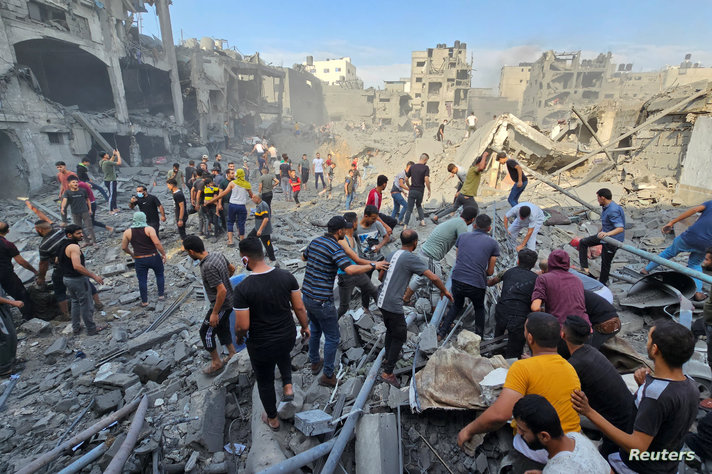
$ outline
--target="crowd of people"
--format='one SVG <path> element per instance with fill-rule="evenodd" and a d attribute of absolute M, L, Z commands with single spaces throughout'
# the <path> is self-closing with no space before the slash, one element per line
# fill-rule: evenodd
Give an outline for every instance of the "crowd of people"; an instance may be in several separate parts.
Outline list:
<path fill-rule="evenodd" d="M 354 196 L 366 180 L 353 160 L 344 180 L 345 213 L 329 218 L 325 234 L 312 240 L 300 253 L 307 266 L 301 286 L 290 272 L 280 269 L 271 240 L 273 229 L 272 207 L 275 185 L 281 188 L 283 201 L 300 206 L 299 198 L 313 176 L 316 195 L 331 197 L 336 162 L 331 154 L 293 161 L 273 144 L 257 142 L 240 167 L 216 154 L 211 170 L 206 155 L 196 167 L 193 160 L 183 169 L 175 162 L 166 175 L 166 185 L 173 197 L 176 228 L 183 251 L 198 264 L 210 307 L 201 323 L 200 338 L 212 361 L 203 371 L 210 376 L 220 372 L 242 343 L 246 344 L 265 411 L 263 421 L 276 431 L 280 429 L 274 388 L 275 367 L 281 372 L 282 400 L 293 399 L 290 353 L 298 336 L 307 343 L 310 368 L 321 386 L 336 387 L 336 355 L 340 340 L 339 319 L 349 310 L 354 288 L 359 288 L 363 310 L 370 313 L 372 300 L 386 328 L 381 380 L 398 388 L 401 384 L 394 370 L 407 335 L 404 307 L 435 290 L 453 304 L 436 329 L 439 342 L 455 331 L 467 299 L 473 304 L 475 333 L 485 337 L 487 287 L 503 285 L 494 310 L 495 336 L 508 335 L 504 356 L 513 360 L 502 391 L 495 403 L 459 432 L 460 446 L 476 435 L 498 430 L 513 418 L 516 431 L 513 448 L 551 473 L 592 472 L 676 472 L 683 442 L 697 414 L 698 390 L 681 368 L 694 352 L 695 337 L 690 329 L 674 322 L 658 320 L 648 333 L 647 352 L 654 366 L 636 371 L 637 393 L 633 397 L 615 368 L 598 349 L 622 328 L 607 284 L 616 247 L 601 239 L 610 237 L 622 242 L 625 237 L 625 212 L 606 187 L 595 193 L 601 208 L 601 231 L 578 241 L 580 272 L 572 269 L 568 252 L 557 248 L 541 259 L 537 251 L 537 235 L 545 221 L 544 211 L 532 201 L 518 202 L 528 183 L 520 164 L 502 152 L 485 151 L 466 170 L 450 163 L 446 170 L 458 181 L 452 203 L 432 216 L 435 228 L 423 243 L 410 223 L 414 209 L 421 227 L 426 225 L 423 203 L 431 194 L 429 157 L 425 152 L 394 175 L 390 189 L 392 213 L 381 212 L 389 177 L 377 174 L 361 215 L 350 210 Z M 104 195 L 110 212 L 117 212 L 116 168 L 123 164 L 117 150 L 100 155 L 105 190 L 89 176 L 86 160 L 72 173 L 63 162 L 57 162 L 62 227 L 39 212 L 35 231 L 41 236 L 39 270 L 22 258 L 13 243 L 4 238 L 10 226 L 0 221 L 0 285 L 12 299 L 1 298 L 0 302 L 17 306 L 28 319 L 33 307 L 24 285 L 13 271 L 13 260 L 45 281 L 50 265 L 56 298 L 77 336 L 84 326 L 90 336 L 103 329 L 93 321 L 94 306 L 100 304 L 93 282 L 103 285 L 103 278 L 86 267 L 83 249 L 96 243 L 95 227 L 111 228 L 96 221 L 97 208 L 92 189 Z M 120 246 L 134 261 L 142 306 L 149 306 L 148 272 L 154 270 L 158 300 L 165 298 L 164 266 L 168 255 L 161 240 L 161 224 L 167 220 L 163 203 L 144 186 L 138 186 L 127 204 L 134 211 L 130 227 L 123 232 Z M 712 270 L 712 204 L 711 200 L 682 214 L 662 228 L 669 233 L 676 222 L 699 212 L 699 220 L 660 255 L 667 257 L 690 251 L 690 268 Z M 476 199 L 482 175 L 495 161 L 505 167 L 513 183 L 504 220 L 507 242 L 498 242 L 492 235 L 493 217 L 480 212 Z M 238 243 L 240 262 L 249 275 L 234 287 L 230 280 L 237 268 L 223 252 L 208 250 L 204 241 L 211 236 L 216 240 L 225 232 L 228 248 Z M 517 251 L 517 266 L 494 274 L 503 244 Z M 592 422 L 604 436 L 598 449 L 581 433 L 580 414 Z M 712 338 L 712 307 L 699 281 L 695 299 L 703 300 L 708 343 Z M 600 277 L 593 278 L 588 266 L 589 248 L 602 245 Z M 446 287 L 441 262 L 453 248 L 457 250 L 450 289 Z M 247 231 L 248 200 L 254 205 L 254 228 Z M 199 214 L 195 233 L 187 232 L 190 215 Z M 255 154 L 255 174 L 250 178 L 250 155 Z M 230 315 L 235 314 L 235 339 L 230 330 Z M 705 445 L 698 433 L 688 444 Z M 476 129 L 476 119 L 468 119 L 468 128 Z M 335 281 L 341 304 L 335 306 Z M 228 353 L 221 358 L 218 342 Z M 69 211 L 74 224 L 66 222 Z M 400 248 L 389 249 L 396 240 Z"/>

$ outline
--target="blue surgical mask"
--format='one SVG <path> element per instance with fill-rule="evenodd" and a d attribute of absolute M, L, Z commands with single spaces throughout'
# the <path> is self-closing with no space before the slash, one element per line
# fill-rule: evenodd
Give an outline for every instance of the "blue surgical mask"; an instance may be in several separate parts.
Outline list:
<path fill-rule="evenodd" d="M 144 197 L 144 193 L 137 193 L 137 197 L 141 198 Z"/>

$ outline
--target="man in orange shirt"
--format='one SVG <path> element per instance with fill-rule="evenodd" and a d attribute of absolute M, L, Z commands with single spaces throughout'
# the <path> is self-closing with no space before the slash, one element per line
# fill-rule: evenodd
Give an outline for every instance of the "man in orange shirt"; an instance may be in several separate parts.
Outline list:
<path fill-rule="evenodd" d="M 502 392 L 494 403 L 477 418 L 462 429 L 458 436 L 458 445 L 461 446 L 475 435 L 495 431 L 504 425 L 512 416 L 512 411 L 516 402 L 526 395 L 535 394 L 545 397 L 554 407 L 560 419 L 564 433 L 581 431 L 579 416 L 574 409 L 571 400 L 571 395 L 574 390 L 580 390 L 580 381 L 574 368 L 556 352 L 560 337 L 560 327 L 557 319 L 552 315 L 540 312 L 528 314 L 524 332 L 526 340 L 532 352 L 532 357 L 514 362 L 508 371 Z M 534 461 L 545 464 L 548 457 L 546 450 L 531 450 L 518 433 L 514 439 L 513 445 L 515 449 Z"/>

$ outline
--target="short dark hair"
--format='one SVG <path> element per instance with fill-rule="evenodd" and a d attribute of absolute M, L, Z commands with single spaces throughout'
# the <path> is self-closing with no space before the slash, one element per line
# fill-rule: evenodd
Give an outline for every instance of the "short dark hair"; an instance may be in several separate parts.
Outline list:
<path fill-rule="evenodd" d="M 173 178 L 171 178 L 167 180 L 166 183 L 171 185 L 173 186 L 177 186 L 177 181 Z"/>
<path fill-rule="evenodd" d="M 213 182 L 213 178 L 212 175 L 208 174 L 204 179 L 204 184 L 210 183 Z"/>
<path fill-rule="evenodd" d="M 421 153 L 420 157 L 421 161 L 423 159 L 429 160 L 430 157 L 429 156 L 427 153 Z"/>
<path fill-rule="evenodd" d="M 712 254 L 712 245 L 711 247 L 707 247 L 707 249 L 705 251 L 706 254 Z"/>
<path fill-rule="evenodd" d="M 378 209 L 376 206 L 372 205 L 366 205 L 364 209 L 364 216 L 370 216 L 375 214 L 378 215 Z"/>
<path fill-rule="evenodd" d="M 418 240 L 418 236 L 417 232 L 411 229 L 406 229 L 401 232 L 400 236 L 401 244 L 405 246 L 406 245 L 410 245 Z"/>
<path fill-rule="evenodd" d="M 67 182 L 79 181 L 78 177 L 74 175 L 71 175 L 67 178 Z"/>
<path fill-rule="evenodd" d="M 521 398 L 515 403 L 512 413 L 514 420 L 518 419 L 524 422 L 529 429 L 535 434 L 546 432 L 553 438 L 559 439 L 564 435 L 559 416 L 556 410 L 553 406 L 545 397 L 535 394 L 529 394 Z"/>
<path fill-rule="evenodd" d="M 146 186 L 144 185 L 138 185 L 137 188 L 141 189 L 147 192 L 148 190 Z"/>
<path fill-rule="evenodd" d="M 475 222 L 476 228 L 482 230 L 486 230 L 491 227 L 492 220 L 488 215 L 484 214 L 480 214 L 476 217 Z"/>
<path fill-rule="evenodd" d="M 56 163 L 55 161 L 55 166 L 66 166 L 66 163 L 63 161 L 57 161 Z"/>
<path fill-rule="evenodd" d="M 663 320 L 656 323 L 651 335 L 651 340 L 658 348 L 664 361 L 673 368 L 679 368 L 693 356 L 695 344 L 695 338 L 692 332 L 680 324 L 670 320 Z"/>
<path fill-rule="evenodd" d="M 354 222 L 358 221 L 358 217 L 356 213 L 354 212 L 348 212 L 344 214 L 343 215 L 344 220 L 345 219 L 347 223 L 353 225 Z"/>
<path fill-rule="evenodd" d="M 507 156 L 506 152 L 502 151 L 501 151 L 497 153 L 497 159 L 499 159 L 506 158 Z"/>
<path fill-rule="evenodd" d="M 191 166 L 195 164 L 195 161 L 194 160 L 190 160 L 189 162 L 189 166 L 190 164 Z"/>
<path fill-rule="evenodd" d="M 51 227 L 51 226 L 50 222 L 46 220 L 41 219 L 36 221 L 34 225 L 39 227 L 46 228 Z"/>
<path fill-rule="evenodd" d="M 260 260 L 264 259 L 264 253 L 262 244 L 260 240 L 255 237 L 251 238 L 247 237 L 249 238 L 244 239 L 239 242 L 239 249 L 240 253 L 246 256 L 251 259 Z"/>
<path fill-rule="evenodd" d="M 557 318 L 550 314 L 542 312 L 533 312 L 528 315 L 525 323 L 525 327 L 528 333 L 532 335 L 535 343 L 541 347 L 548 348 L 556 348 L 560 339 L 560 326 Z"/>
<path fill-rule="evenodd" d="M 387 184 L 388 180 L 388 177 L 384 175 L 379 175 L 377 178 L 377 186 L 379 186 Z"/>
<path fill-rule="evenodd" d="M 201 238 L 197 235 L 192 234 L 187 236 L 183 241 L 183 248 L 187 251 L 193 251 L 197 253 L 201 253 L 205 251 L 204 243 Z"/>
<path fill-rule="evenodd" d="M 83 230 L 81 226 L 76 224 L 68 224 L 64 229 L 65 235 L 73 234 L 79 230 Z"/>
<path fill-rule="evenodd" d="M 476 218 L 478 213 L 478 209 L 474 206 L 467 206 L 466 204 L 461 212 L 460 217 L 466 221 L 469 221 Z"/>
<path fill-rule="evenodd" d="M 0 221 L 0 234 L 4 234 L 8 233 L 9 229 L 9 227 L 8 223 L 4 221 Z"/>
<path fill-rule="evenodd" d="M 411 166 L 415 164 L 413 161 L 409 161 L 406 163 L 406 167 L 407 167 Z"/>
<path fill-rule="evenodd" d="M 86 162 L 90 162 L 90 160 L 88 156 L 84 156 L 86 157 L 83 157 L 81 161 L 82 163 Z"/>
<path fill-rule="evenodd" d="M 173 163 L 172 166 L 175 167 L 179 168 L 180 167 L 179 163 Z"/>
<path fill-rule="evenodd" d="M 329 234 L 333 234 L 342 229 L 348 228 L 348 225 L 344 218 L 340 216 L 334 216 L 328 221 L 327 225 L 327 229 Z"/>
<path fill-rule="evenodd" d="M 531 270 L 537 262 L 538 256 L 537 252 L 528 248 L 524 248 L 518 252 L 518 266 L 527 270 Z"/>
<path fill-rule="evenodd" d="M 105 151 L 103 151 L 99 153 L 99 156 L 102 158 L 106 156 L 109 156 L 109 153 Z"/>
<path fill-rule="evenodd" d="M 222 155 L 220 153 L 216 153 L 215 156 L 216 157 Z"/>
<path fill-rule="evenodd" d="M 524 205 L 519 208 L 519 215 L 523 220 L 531 215 L 531 208 L 528 206 Z"/>
<path fill-rule="evenodd" d="M 447 170 L 449 173 L 453 173 L 453 170 L 457 168 L 458 167 L 454 164 L 453 163 L 449 163 L 447 167 Z"/>
<path fill-rule="evenodd" d="M 568 341 L 575 345 L 583 345 L 588 339 L 591 333 L 591 328 L 588 322 L 579 316 L 575 315 L 570 315 L 566 317 L 563 325 Z"/>
<path fill-rule="evenodd" d="M 604 198 L 608 200 L 612 200 L 612 193 L 610 189 L 606 188 L 601 188 L 595 193 L 599 196 Z"/>

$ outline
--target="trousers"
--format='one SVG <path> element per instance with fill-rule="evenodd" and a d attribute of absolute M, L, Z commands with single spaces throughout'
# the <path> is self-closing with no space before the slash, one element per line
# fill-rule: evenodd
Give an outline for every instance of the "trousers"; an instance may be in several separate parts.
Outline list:
<path fill-rule="evenodd" d="M 0 275 L 0 285 L 4 291 L 14 299 L 18 301 L 23 301 L 24 305 L 20 310 L 24 319 L 28 320 L 31 319 L 33 314 L 31 300 L 28 292 L 21 280 L 13 271 L 4 275 Z"/>
<path fill-rule="evenodd" d="M 516 183 L 513 186 L 510 191 L 508 198 L 508 203 L 513 207 L 518 204 L 519 198 L 527 186 L 529 180 L 524 180 L 521 187 L 518 187 Z"/>
<path fill-rule="evenodd" d="M 207 311 L 207 312 L 199 332 L 201 340 L 206 350 L 211 353 L 217 349 L 216 338 L 225 346 L 232 344 L 232 337 L 229 329 L 230 311 L 228 310 L 223 310 L 219 312 L 219 319 L 218 324 L 214 327 L 210 326 L 210 316 L 212 312 L 212 308 Z"/>
<path fill-rule="evenodd" d="M 404 220 L 404 225 L 409 225 L 411 215 L 414 207 L 417 209 L 419 220 L 422 221 L 424 220 L 424 212 L 422 207 L 422 203 L 424 195 L 424 190 L 414 189 L 411 188 L 409 192 L 407 204 L 407 209 Z"/>
<path fill-rule="evenodd" d="M 94 232 L 92 221 L 92 217 L 88 211 L 81 213 L 72 213 L 72 219 L 74 224 L 78 225 L 82 228 L 84 232 L 87 237 L 87 241 L 92 244 L 96 242 L 96 238 Z"/>
<path fill-rule="evenodd" d="M 117 201 L 117 181 L 104 181 L 104 183 L 109 192 L 109 206 L 110 210 L 118 210 Z"/>
<path fill-rule="evenodd" d="M 164 287 L 165 283 L 164 272 L 164 265 L 161 257 L 158 253 L 150 257 L 134 258 L 134 266 L 138 281 L 141 300 L 145 304 L 148 300 L 147 292 L 148 270 L 153 270 L 156 280 L 158 292 L 158 296 L 161 297 L 164 295 Z"/>
<path fill-rule="evenodd" d="M 393 210 L 390 217 L 397 218 L 398 222 L 402 222 L 406 211 L 407 211 L 407 202 L 403 196 L 401 192 L 395 192 L 391 194 L 393 201 Z"/>
<path fill-rule="evenodd" d="M 407 338 L 407 326 L 405 320 L 404 314 L 395 313 L 379 308 L 383 316 L 384 323 L 386 327 L 386 333 L 384 342 L 385 354 L 383 365 L 383 372 L 389 375 L 392 374 L 396 364 L 400 357 L 400 351 Z"/>
<path fill-rule="evenodd" d="M 608 280 L 612 261 L 617 250 L 617 247 L 606 243 L 602 243 L 601 262 L 601 271 L 599 281 L 605 285 Z M 589 247 L 600 245 L 601 242 L 597 235 L 593 235 L 580 240 L 579 243 L 579 257 L 581 269 L 582 268 L 588 269 L 588 257 L 587 252 Z"/>
<path fill-rule="evenodd" d="M 485 288 L 478 288 L 463 282 L 452 280 L 452 291 L 454 303 L 449 312 L 443 318 L 438 329 L 438 334 L 441 338 L 445 338 L 451 329 L 451 325 L 457 316 L 463 310 L 465 298 L 469 298 L 473 305 L 475 312 L 475 331 L 479 336 L 484 336 L 485 314 L 484 301 L 486 290 Z"/>
<path fill-rule="evenodd" d="M 275 366 L 279 369 L 283 386 L 291 384 L 292 380 L 291 359 L 290 355 L 295 343 L 295 337 L 290 337 L 289 339 L 268 345 L 255 346 L 247 342 L 247 349 L 258 386 L 259 396 L 268 418 L 275 418 L 277 414 L 276 398 L 274 385 L 275 377 Z"/>
<path fill-rule="evenodd" d="M 245 205 L 240 204 L 236 204 L 230 203 L 228 212 L 227 227 L 227 231 L 231 233 L 234 232 L 234 225 L 237 220 L 238 232 L 240 236 L 245 236 L 245 224 L 247 216 L 247 210 Z"/>
<path fill-rule="evenodd" d="M 263 234 L 258 237 L 256 228 L 249 233 L 248 238 L 255 238 L 257 237 L 260 239 L 271 262 L 274 262 L 276 259 L 275 255 L 274 248 L 271 241 L 271 236 Z"/>
<path fill-rule="evenodd" d="M 322 186 L 322 188 L 326 188 L 326 185 L 324 180 L 324 176 L 323 172 L 315 172 L 315 189 L 318 190 L 318 184 L 319 180 L 321 180 Z"/>
<path fill-rule="evenodd" d="M 309 358 L 311 363 L 318 363 L 320 359 L 319 353 L 321 337 L 323 333 L 325 339 L 324 348 L 324 357 L 323 374 L 328 378 L 332 377 L 334 372 L 335 358 L 340 340 L 340 332 L 338 322 L 338 316 L 332 300 L 315 300 L 303 294 L 303 299 L 307 312 L 310 324 L 311 336 L 309 340 Z"/>
<path fill-rule="evenodd" d="M 71 321 L 74 334 L 80 333 L 81 327 L 81 321 L 83 321 L 89 334 L 96 332 L 96 325 L 93 319 L 94 304 L 93 303 L 91 287 L 88 277 L 69 277 L 63 276 L 63 282 L 67 291 L 71 305 Z"/>
<path fill-rule="evenodd" d="M 371 281 L 367 274 L 350 275 L 341 273 L 338 277 L 338 283 L 340 302 L 338 310 L 338 316 L 340 317 L 348 311 L 354 288 L 360 288 L 362 305 L 365 309 L 369 307 L 371 297 L 375 302 L 378 297 L 378 291 Z"/>
<path fill-rule="evenodd" d="M 475 216 L 479 214 L 479 208 L 477 203 L 473 196 L 468 196 L 461 194 L 463 193 L 458 193 L 454 200 L 452 205 L 447 206 L 444 208 L 436 212 L 435 215 L 439 218 L 443 217 L 456 211 L 460 206 L 465 207 L 474 207 L 476 211 Z"/>
<path fill-rule="evenodd" d="M 704 259 L 706 249 L 697 248 L 690 246 L 680 235 L 674 239 L 672 244 L 661 252 L 659 255 L 661 258 L 670 259 L 674 258 L 678 253 L 689 252 L 690 254 L 688 258 L 687 267 L 693 270 L 701 272 L 701 263 Z M 650 262 L 645 268 L 645 269 L 650 272 L 659 265 L 654 262 Z M 698 293 L 702 291 L 702 280 L 694 279 Z"/>

